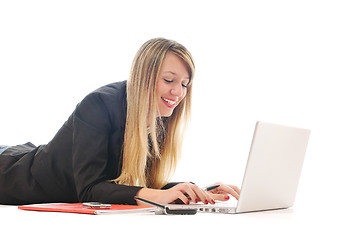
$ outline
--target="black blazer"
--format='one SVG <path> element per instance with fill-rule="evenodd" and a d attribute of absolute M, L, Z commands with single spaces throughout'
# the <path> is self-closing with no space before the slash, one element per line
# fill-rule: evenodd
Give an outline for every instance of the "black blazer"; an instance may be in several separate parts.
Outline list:
<path fill-rule="evenodd" d="M 74 111 L 55 136 L 47 145 L 35 146 L 29 143 L 12 147 L 8 149 L 0 155 L 0 204 L 24 204 L 46 202 L 78 202 L 97 201 L 105 203 L 136 204 L 134 197 L 141 187 L 133 186 L 119 185 L 108 181 L 119 176 L 118 170 L 122 166 L 121 152 L 124 136 L 127 104 L 126 95 L 126 81 L 109 84 L 100 88 L 89 94 L 79 103 Z M 168 188 L 176 184 L 176 183 L 165 186 Z"/>

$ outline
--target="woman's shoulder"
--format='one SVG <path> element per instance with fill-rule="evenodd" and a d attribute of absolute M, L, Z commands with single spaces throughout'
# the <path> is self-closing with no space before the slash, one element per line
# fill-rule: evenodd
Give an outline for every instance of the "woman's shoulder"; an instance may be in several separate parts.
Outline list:
<path fill-rule="evenodd" d="M 84 98 L 80 104 L 81 105 L 96 105 L 94 104 L 101 105 L 105 105 L 105 107 L 111 107 L 111 108 L 115 105 L 122 103 L 126 103 L 126 81 L 119 81 L 121 82 L 116 82 L 108 84 L 97 89 L 90 93 Z"/>
<path fill-rule="evenodd" d="M 127 104 L 126 95 L 126 80 L 121 82 L 115 82 L 104 86 L 97 89 L 86 96 L 77 106 L 74 112 L 77 118 L 93 126 L 102 126 L 104 125 L 110 127 L 109 124 L 114 125 L 124 124 L 125 120 Z M 120 124 L 119 119 L 122 119 Z"/>
<path fill-rule="evenodd" d="M 114 82 L 101 87 L 97 89 L 88 95 L 98 95 L 108 97 L 125 97 L 126 93 L 126 82 L 128 81 L 121 81 L 117 82 Z"/>

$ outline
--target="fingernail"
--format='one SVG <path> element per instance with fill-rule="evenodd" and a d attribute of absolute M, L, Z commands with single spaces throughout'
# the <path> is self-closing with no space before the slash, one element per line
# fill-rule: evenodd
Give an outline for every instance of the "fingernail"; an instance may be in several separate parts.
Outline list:
<path fill-rule="evenodd" d="M 190 204 L 189 199 L 186 204 L 189 205 Z"/>
<path fill-rule="evenodd" d="M 207 204 L 208 204 L 208 201 L 206 199 L 204 203 Z"/>
<path fill-rule="evenodd" d="M 215 204 L 215 201 L 213 200 L 211 200 L 212 204 Z"/>
<path fill-rule="evenodd" d="M 198 199 L 194 199 L 196 200 L 193 202 L 198 203 Z"/>
<path fill-rule="evenodd" d="M 225 196 L 225 200 L 229 200 L 231 198 L 229 196 Z"/>

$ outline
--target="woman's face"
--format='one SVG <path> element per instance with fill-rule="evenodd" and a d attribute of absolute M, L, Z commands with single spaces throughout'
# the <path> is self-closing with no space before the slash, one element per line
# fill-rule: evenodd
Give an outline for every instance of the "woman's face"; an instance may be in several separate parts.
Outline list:
<path fill-rule="evenodd" d="M 186 65 L 183 60 L 173 53 L 168 52 L 165 57 L 161 66 L 159 76 L 157 82 L 157 91 L 156 89 L 157 97 L 157 102 L 160 116 L 164 117 L 168 117 L 172 115 L 174 109 L 182 100 L 185 96 L 187 92 L 187 86 L 190 80 L 188 71 Z"/>

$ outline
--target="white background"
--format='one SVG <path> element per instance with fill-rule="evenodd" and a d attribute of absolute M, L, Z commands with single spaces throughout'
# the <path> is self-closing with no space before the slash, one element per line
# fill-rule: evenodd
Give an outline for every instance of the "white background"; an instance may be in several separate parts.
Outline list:
<path fill-rule="evenodd" d="M 359 1 L 342 0 L 326 1 L 317 0 L 289 1 L 187 1 L 26 1 L 0 1 L 0 144 L 13 145 L 30 141 L 37 145 L 47 143 L 54 135 L 85 95 L 103 85 L 128 78 L 131 62 L 138 48 L 147 40 L 154 37 L 163 37 L 173 39 L 185 45 L 192 53 L 196 63 L 192 122 L 185 140 L 183 158 L 172 181 L 193 181 L 201 185 L 206 185 L 219 181 L 240 185 L 255 122 L 260 120 L 312 129 L 295 207 L 321 209 L 326 212 L 347 207 L 346 215 L 360 209 L 358 205 L 361 201 L 360 187 L 361 133 L 360 95 L 361 63 L 361 7 Z M 342 215 L 336 215 L 340 220 Z"/>

